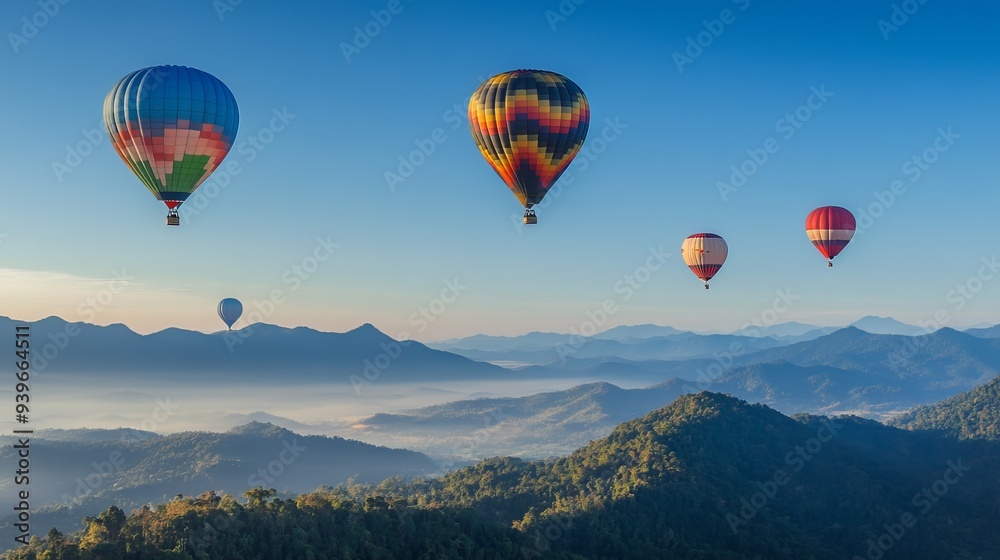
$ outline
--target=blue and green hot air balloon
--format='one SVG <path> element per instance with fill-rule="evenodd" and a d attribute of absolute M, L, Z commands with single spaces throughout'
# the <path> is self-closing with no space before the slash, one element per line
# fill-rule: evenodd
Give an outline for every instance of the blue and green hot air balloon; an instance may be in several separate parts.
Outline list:
<path fill-rule="evenodd" d="M 237 104 L 232 93 L 225 84 L 210 74 L 193 68 L 169 65 L 145 68 L 128 74 L 115 85 L 107 96 L 104 105 L 104 121 L 111 143 L 119 155 L 158 200 L 164 201 L 168 208 L 167 225 L 180 225 L 178 208 L 207 178 L 221 163 L 232 147 L 237 133 L 239 117 Z"/>

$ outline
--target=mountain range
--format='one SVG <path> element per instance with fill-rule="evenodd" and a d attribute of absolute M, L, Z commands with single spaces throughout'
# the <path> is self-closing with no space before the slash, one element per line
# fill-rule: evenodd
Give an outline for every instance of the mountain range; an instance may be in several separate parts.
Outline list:
<path fill-rule="evenodd" d="M 828 327 L 792 322 L 763 326 L 751 326 L 732 333 L 694 333 L 667 326 L 650 325 L 617 326 L 587 338 L 566 334 L 534 332 L 512 337 L 481 335 L 430 343 L 430 347 L 455 353 L 480 361 L 520 365 L 542 365 L 562 368 L 568 358 L 580 360 L 596 359 L 638 361 L 669 361 L 711 357 L 737 343 L 745 350 L 754 351 L 812 340 L 844 328 L 855 328 L 869 333 L 914 336 L 928 334 L 928 330 L 901 322 L 889 317 L 866 316 L 845 327 Z"/>
<path fill-rule="evenodd" d="M 409 447 L 433 454 L 471 459 L 506 453 L 530 457 L 558 456 L 610 432 L 615 425 L 653 411 L 681 395 L 706 390 L 730 394 L 749 401 L 767 404 L 785 413 L 854 414 L 883 420 L 919 405 L 937 402 L 995 379 L 1000 370 L 1000 340 L 979 338 L 946 328 L 920 337 L 870 334 L 855 328 L 845 328 L 817 339 L 713 361 L 664 362 L 659 375 L 678 370 L 695 379 L 674 378 L 643 388 L 624 389 L 608 382 L 587 384 L 569 389 L 516 398 L 487 398 L 459 401 L 392 414 L 378 414 L 357 422 L 346 434 L 385 445 Z M 526 368 L 520 372 L 530 375 L 535 368 Z"/>
<path fill-rule="evenodd" d="M 208 334 L 173 328 L 143 336 L 120 324 L 98 326 L 85 323 L 69 323 L 57 317 L 50 317 L 36 322 L 17 322 L 29 326 L 36 350 L 32 363 L 35 370 L 51 374 L 86 374 L 90 376 L 152 376 L 168 372 L 174 378 L 203 379 L 208 371 L 213 379 L 274 380 L 278 371 L 281 379 L 310 380 L 349 384 L 352 376 L 361 377 L 370 368 L 369 378 L 376 377 L 383 381 L 474 379 L 501 379 L 509 376 L 508 370 L 453 354 L 432 349 L 416 341 L 397 342 L 368 323 L 346 333 L 326 333 L 304 327 L 288 328 L 260 323 L 239 331 Z M 13 332 L 14 321 L 0 317 L 0 329 Z"/>
<path fill-rule="evenodd" d="M 616 424 L 629 420 L 669 403 L 681 393 L 678 387 L 658 387 L 639 389 L 624 389 L 608 383 L 601 382 L 578 386 L 568 390 L 543 393 L 517 398 L 485 398 L 452 402 L 394 414 L 377 414 L 359 421 L 341 434 L 373 442 L 421 450 L 450 462 L 460 463 L 485 457 L 508 455 L 537 458 L 564 455 L 591 441 L 606 436 Z"/>
<path fill-rule="evenodd" d="M 916 408 L 889 420 L 889 425 L 912 430 L 930 430 L 944 433 L 951 437 L 963 439 L 973 439 L 1000 440 L 1000 376 L 988 383 L 939 403 Z"/>
<path fill-rule="evenodd" d="M 122 325 L 99 326 L 83 323 L 70 323 L 54 316 L 35 322 L 17 322 L 30 325 L 37 349 L 34 368 L 56 374 L 121 375 L 151 375 L 168 372 L 175 376 L 202 377 L 208 371 L 216 378 L 272 375 L 280 367 L 282 375 L 327 382 L 349 382 L 364 375 L 391 382 L 518 379 L 509 370 L 485 362 L 541 366 L 529 370 L 533 377 L 624 375 L 634 374 L 654 382 L 687 375 L 682 372 L 701 360 L 711 360 L 737 345 L 744 355 L 823 338 L 838 329 L 788 322 L 754 330 L 755 337 L 744 334 L 698 334 L 655 325 L 617 326 L 589 338 L 563 334 L 535 332 L 513 338 L 482 335 L 426 345 L 415 341 L 397 342 L 368 323 L 345 333 L 322 332 L 304 327 L 288 328 L 258 323 L 239 331 L 208 334 L 173 328 L 143 336 Z M 855 322 L 856 329 L 876 334 L 887 332 L 903 335 L 926 334 L 920 329 L 888 318 L 866 317 Z M 969 334 L 981 338 L 1000 338 L 999 326 L 986 329 L 970 329 Z M 14 321 L 0 316 L 0 328 L 13 328 Z"/>
<path fill-rule="evenodd" d="M 205 493 L 126 513 L 114 505 L 88 519 L 85 530 L 69 538 L 57 531 L 1 558 L 11 560 L 57 557 L 158 558 L 187 557 L 209 560 L 252 557 L 339 558 L 548 558 L 565 560 L 675 558 L 823 560 L 850 558 L 967 559 L 1000 557 L 1000 542 L 992 525 L 1000 498 L 1000 443 L 957 439 L 930 432 L 900 430 L 856 417 L 785 416 L 768 407 L 721 394 L 704 392 L 684 397 L 614 429 L 610 434 L 558 459 L 544 462 L 495 457 L 437 478 L 326 488 L 289 500 L 263 488 L 246 492 L 243 504 L 233 497 Z"/>
<path fill-rule="evenodd" d="M 107 508 L 111 504 L 132 508 L 151 502 L 164 501 L 177 494 L 197 494 L 209 489 L 237 493 L 256 486 L 264 486 L 294 493 L 310 491 L 322 485 L 334 485 L 351 480 L 375 483 L 394 476 L 428 475 L 440 469 L 429 457 L 417 452 L 381 447 L 337 437 L 302 436 L 270 424 L 251 422 L 224 433 L 186 432 L 163 436 L 137 430 L 42 430 L 31 436 L 32 518 L 38 524 L 80 521 L 79 511 Z M 0 482 L 0 501 L 5 511 L 11 511 L 15 490 L 13 477 L 4 477 Z M 0 450 L 0 461 L 12 465 L 18 451 L 12 446 L 16 438 L 6 437 Z M 9 516 L 4 516 L 0 534 L 11 531 Z"/>
<path fill-rule="evenodd" d="M 1000 338 L 1000 325 L 994 325 L 989 327 L 973 328 L 963 331 L 971 335 L 983 338 Z"/>
<path fill-rule="evenodd" d="M 271 382 L 280 355 L 282 379 L 345 383 L 379 355 L 400 350 L 379 379 L 424 382 L 477 378 L 516 384 L 525 379 L 566 378 L 603 380 L 571 389 L 515 398 L 495 398 L 454 402 L 389 414 L 371 414 L 358 422 L 315 425 L 269 415 L 220 414 L 217 423 L 230 426 L 254 420 L 271 421 L 293 430 L 342 436 L 416 450 L 459 463 L 491 455 L 514 454 L 527 457 L 562 455 L 608 433 L 615 425 L 659 408 L 682 394 L 710 390 L 766 404 L 788 414 L 807 412 L 817 414 L 851 413 L 882 419 L 920 405 L 937 402 L 987 382 L 1000 373 L 1000 338 L 985 338 L 947 328 L 919 336 L 870 334 L 852 326 L 800 342 L 733 335 L 698 335 L 652 325 L 617 327 L 584 342 L 596 346 L 684 348 L 691 354 L 713 351 L 713 357 L 675 360 L 633 360 L 617 357 L 567 357 L 564 363 L 510 370 L 411 342 L 405 347 L 368 324 L 346 333 L 323 333 L 309 329 L 258 325 L 230 355 L 223 333 L 205 334 L 175 329 L 142 336 L 120 325 L 98 327 L 50 318 L 30 325 L 42 357 L 47 344 L 64 346 L 50 359 L 45 373 L 91 372 L 87 376 L 151 375 L 161 368 L 175 377 L 203 377 L 204 370 L 224 381 L 238 375 L 240 383 Z M 554 340 L 555 334 L 536 333 L 524 337 Z M 812 325 L 792 325 L 794 330 L 813 332 Z M 768 348 L 749 346 L 749 341 L 763 342 Z M 61 382 L 72 383 L 78 378 L 64 375 Z M 155 363 L 149 373 L 144 364 Z M 624 382 L 638 388 L 622 388 Z"/>

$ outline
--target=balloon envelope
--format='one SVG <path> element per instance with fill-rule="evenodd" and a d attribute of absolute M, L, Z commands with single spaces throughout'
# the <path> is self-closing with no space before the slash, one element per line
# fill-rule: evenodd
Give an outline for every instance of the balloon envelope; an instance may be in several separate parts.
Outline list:
<path fill-rule="evenodd" d="M 241 302 L 234 298 L 226 298 L 221 300 L 218 306 L 218 314 L 225 324 L 231 329 L 232 325 L 239 319 L 242 314 L 243 308 Z"/>
<path fill-rule="evenodd" d="M 686 238 L 681 247 L 682 258 L 696 276 L 704 281 L 707 289 L 708 283 L 720 270 L 728 255 L 728 246 L 723 238 L 713 233 L 697 233 Z"/>
<path fill-rule="evenodd" d="M 551 72 L 535 70 L 516 70 L 497 75 L 485 81 L 471 97 L 468 111 L 472 135 L 483 156 L 526 208 L 539 203 L 566 169 L 581 148 L 589 127 L 590 113 L 588 100 L 576 84 L 564 76 Z"/>
<path fill-rule="evenodd" d="M 238 107 L 231 91 L 218 78 L 197 69 L 180 66 L 155 66 L 129 73 L 113 87 L 105 99 L 104 121 L 112 145 L 123 160 L 157 199 L 162 201 L 172 210 L 181 205 L 221 163 L 232 147 L 238 128 Z"/>
<path fill-rule="evenodd" d="M 814 210 L 807 216 L 805 225 L 807 235 L 819 251 L 829 262 L 832 267 L 832 259 L 838 255 L 846 247 L 853 237 L 856 229 L 856 220 L 851 212 L 841 207 L 833 206 L 826 206 Z"/>

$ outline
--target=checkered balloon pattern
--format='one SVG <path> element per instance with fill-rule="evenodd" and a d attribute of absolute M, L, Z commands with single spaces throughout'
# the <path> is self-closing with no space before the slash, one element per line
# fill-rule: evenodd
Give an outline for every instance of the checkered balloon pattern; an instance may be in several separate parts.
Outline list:
<path fill-rule="evenodd" d="M 197 69 L 180 66 L 156 66 L 135 71 L 122 78 L 112 89 L 106 98 L 104 108 L 105 125 L 111 142 L 118 154 L 154 195 L 172 209 L 180 205 L 219 165 L 231 149 L 238 129 L 238 109 L 234 96 L 227 86 L 213 76 Z"/>
<path fill-rule="evenodd" d="M 533 70 L 517 70 L 497 75 L 484 82 L 470 98 L 469 116 L 472 135 L 482 154 L 523 205 L 529 208 L 540 201 L 569 165 L 582 146 L 588 130 L 590 115 L 589 104 L 582 90 L 568 78 L 552 72 Z"/>

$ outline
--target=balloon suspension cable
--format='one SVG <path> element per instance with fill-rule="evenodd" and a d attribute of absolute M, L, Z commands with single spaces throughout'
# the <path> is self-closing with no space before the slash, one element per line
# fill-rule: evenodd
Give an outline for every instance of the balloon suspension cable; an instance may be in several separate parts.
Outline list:
<path fill-rule="evenodd" d="M 166 220 L 166 224 L 172 226 L 180 226 L 180 217 L 178 212 L 175 208 L 169 210 L 167 216 Z"/>

